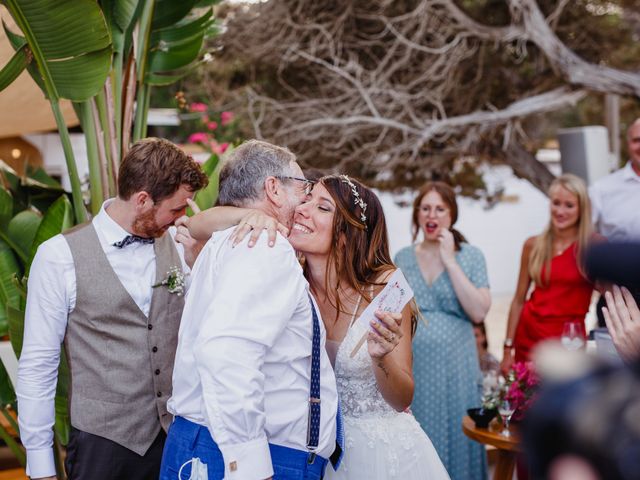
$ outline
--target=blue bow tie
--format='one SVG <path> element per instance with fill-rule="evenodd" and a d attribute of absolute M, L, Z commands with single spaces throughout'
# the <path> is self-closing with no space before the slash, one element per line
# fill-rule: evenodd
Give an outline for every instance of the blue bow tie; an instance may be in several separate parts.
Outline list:
<path fill-rule="evenodd" d="M 154 238 L 146 238 L 135 235 L 127 235 L 123 240 L 113 243 L 113 247 L 114 246 L 118 248 L 123 248 L 133 243 L 138 242 L 144 244 L 153 244 L 155 240 Z"/>

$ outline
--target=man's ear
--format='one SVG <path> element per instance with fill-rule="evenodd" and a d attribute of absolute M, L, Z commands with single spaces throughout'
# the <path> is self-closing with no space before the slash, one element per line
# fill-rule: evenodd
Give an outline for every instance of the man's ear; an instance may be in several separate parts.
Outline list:
<path fill-rule="evenodd" d="M 151 196 L 148 192 L 144 191 L 140 191 L 133 194 L 130 199 L 134 207 L 137 212 L 144 212 L 152 208 L 155 204 Z"/>
<path fill-rule="evenodd" d="M 274 176 L 270 176 L 265 179 L 264 188 L 266 197 L 270 203 L 277 207 L 281 207 L 283 204 L 283 187 L 282 183 L 277 180 Z"/>

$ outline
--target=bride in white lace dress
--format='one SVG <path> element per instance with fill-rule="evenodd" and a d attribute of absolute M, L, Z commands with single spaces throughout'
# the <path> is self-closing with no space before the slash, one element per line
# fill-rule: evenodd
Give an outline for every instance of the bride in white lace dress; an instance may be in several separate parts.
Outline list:
<path fill-rule="evenodd" d="M 345 453 L 341 467 L 336 472 L 328 466 L 325 479 L 377 480 L 450 479 L 430 440 L 410 413 L 405 413 L 414 395 L 411 357 L 412 311 L 408 305 L 401 314 L 381 314 L 380 322 L 368 328 L 355 320 L 375 295 L 384 288 L 385 281 L 395 270 L 389 252 L 385 220 L 379 201 L 373 192 L 358 182 L 345 176 L 329 176 L 322 179 L 315 187 L 308 202 L 298 207 L 289 239 L 295 249 L 305 256 L 305 274 L 320 308 L 327 332 L 327 348 L 334 364 L 344 420 L 345 440 Z M 368 340 L 352 359 L 351 353 L 365 333 Z"/>

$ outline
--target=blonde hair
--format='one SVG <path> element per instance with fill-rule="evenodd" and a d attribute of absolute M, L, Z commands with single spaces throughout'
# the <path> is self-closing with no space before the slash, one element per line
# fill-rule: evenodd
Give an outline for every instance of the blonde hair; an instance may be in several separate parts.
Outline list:
<path fill-rule="evenodd" d="M 578 268 L 584 276 L 582 262 L 583 254 L 593 230 L 591 218 L 591 207 L 587 189 L 583 180 L 572 174 L 563 174 L 555 179 L 551 184 L 548 191 L 550 196 L 553 189 L 560 186 L 577 197 L 579 210 L 578 224 L 577 247 Z M 528 265 L 529 275 L 538 286 L 546 285 L 549 281 L 551 260 L 553 256 L 553 244 L 554 236 L 551 218 L 544 232 L 535 239 Z M 545 274 L 543 279 L 543 269 Z"/>

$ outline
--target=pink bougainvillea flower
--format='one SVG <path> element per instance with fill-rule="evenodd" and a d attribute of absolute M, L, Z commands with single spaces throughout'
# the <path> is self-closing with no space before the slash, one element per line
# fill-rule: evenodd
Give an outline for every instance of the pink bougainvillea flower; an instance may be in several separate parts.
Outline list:
<path fill-rule="evenodd" d="M 208 135 L 206 133 L 202 132 L 198 132 L 191 134 L 188 138 L 188 142 L 191 143 L 206 143 L 208 139 Z"/>
<path fill-rule="evenodd" d="M 220 116 L 222 125 L 226 125 L 233 121 L 234 117 L 234 116 L 233 112 L 227 111 L 223 111 Z"/>
<path fill-rule="evenodd" d="M 218 144 L 215 140 L 211 140 L 209 143 L 210 151 L 218 155 L 221 154 L 220 148 L 220 144 Z"/>
<path fill-rule="evenodd" d="M 205 123 L 208 129 L 213 131 L 214 130 L 218 127 L 218 123 L 215 121 L 209 121 Z"/>
<path fill-rule="evenodd" d="M 220 144 L 220 152 L 221 154 L 225 152 L 228 148 L 229 147 L 229 143 L 225 143 L 227 142 Z"/>
<path fill-rule="evenodd" d="M 196 102 L 189 105 L 191 106 L 189 107 L 190 111 L 195 112 L 204 112 L 207 110 L 207 106 L 203 103 Z"/>

